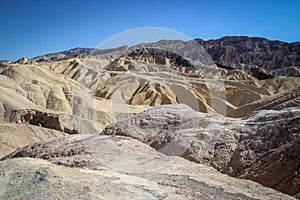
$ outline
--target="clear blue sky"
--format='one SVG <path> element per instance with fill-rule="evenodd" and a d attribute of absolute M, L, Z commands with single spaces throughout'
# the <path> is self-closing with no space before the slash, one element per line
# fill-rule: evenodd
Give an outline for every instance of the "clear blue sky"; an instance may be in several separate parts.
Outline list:
<path fill-rule="evenodd" d="M 106 0 L 108 1 L 70 0 L 0 0 L 0 59 L 16 60 L 21 57 L 32 57 L 77 47 L 94 47 L 109 37 L 120 32 L 135 28 L 146 27 L 160 27 L 172 29 L 183 33 L 193 38 L 214 39 L 229 35 L 239 35 L 256 36 L 291 42 L 300 41 L 300 0 L 197 0 L 193 1 L 159 0 L 146 1 L 140 0 L 122 1 Z"/>

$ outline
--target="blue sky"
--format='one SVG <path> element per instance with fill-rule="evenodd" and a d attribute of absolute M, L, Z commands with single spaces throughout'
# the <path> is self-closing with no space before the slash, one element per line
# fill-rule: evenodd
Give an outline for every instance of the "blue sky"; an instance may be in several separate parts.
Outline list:
<path fill-rule="evenodd" d="M 203 0 L 193 1 L 159 0 L 145 1 L 139 0 L 125 1 L 96 1 L 86 0 L 82 1 L 74 0 L 0 0 L 0 59 L 16 60 L 21 57 L 32 57 L 48 53 L 55 52 L 77 47 L 94 47 L 113 35 L 131 29 L 145 27 L 161 27 L 176 30 L 192 38 L 215 39 L 229 35 L 241 35 L 265 37 L 269 39 L 290 42 L 300 41 L 300 0 L 294 0 Z"/>

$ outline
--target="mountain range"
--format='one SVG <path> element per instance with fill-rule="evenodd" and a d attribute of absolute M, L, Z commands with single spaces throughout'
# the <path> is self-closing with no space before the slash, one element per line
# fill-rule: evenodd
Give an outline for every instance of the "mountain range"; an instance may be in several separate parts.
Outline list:
<path fill-rule="evenodd" d="M 206 41 L 199 39 L 189 41 L 173 40 L 163 40 L 152 43 L 143 43 L 133 46 L 123 46 L 110 49 L 88 48 L 77 48 L 61 52 L 44 55 L 30 59 L 22 58 L 15 62 L 0 61 L 0 186 L 0 197 L 4 199 L 21 198 L 39 199 L 56 197 L 66 199 L 113 199 L 117 198 L 132 199 L 289 199 L 300 198 L 300 120 L 300 42 L 288 43 L 261 38 L 240 36 L 232 36 Z"/>

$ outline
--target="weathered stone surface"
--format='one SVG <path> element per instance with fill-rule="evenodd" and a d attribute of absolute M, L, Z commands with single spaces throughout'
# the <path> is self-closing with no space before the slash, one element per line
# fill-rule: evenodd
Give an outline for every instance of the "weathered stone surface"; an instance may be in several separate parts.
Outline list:
<path fill-rule="evenodd" d="M 166 157 L 159 153 L 149 146 L 131 138 L 122 136 L 111 136 L 83 134 L 74 135 L 66 137 L 54 138 L 50 140 L 26 146 L 1 159 L 3 160 L 8 158 L 21 157 L 29 157 L 47 159 L 53 163 L 73 167 L 86 167 L 90 169 L 96 169 L 100 166 L 108 165 L 108 167 L 116 168 L 122 171 L 126 171 L 135 172 L 153 170 L 153 167 L 161 165 L 160 161 L 165 160 L 165 162 L 172 162 L 174 159 Z M 152 165 L 150 161 L 154 162 L 157 165 Z M 159 159 L 156 163 L 155 159 Z"/>
<path fill-rule="evenodd" d="M 154 107 L 129 119 L 121 121 L 104 129 L 103 134 L 112 135 L 123 135 L 135 138 L 153 147 L 159 151 L 167 155 L 172 155 L 181 156 L 195 162 L 210 164 L 222 172 L 227 173 L 232 176 L 255 180 L 263 184 L 294 195 L 300 191 L 299 173 L 299 167 L 300 163 L 297 148 L 298 141 L 300 137 L 300 108 L 294 108 L 284 109 L 280 111 L 260 111 L 246 118 L 238 120 L 229 119 L 195 112 L 189 108 L 183 105 L 169 105 Z M 270 170 L 271 168 L 265 166 L 268 160 L 270 166 L 276 166 L 276 170 Z M 270 154 L 278 155 L 270 158 Z"/>
<path fill-rule="evenodd" d="M 54 139 L 47 142 L 42 142 L 23 148 L 12 155 L 16 157 L 27 157 L 42 158 L 50 161 L 26 158 L 8 159 L 0 161 L 0 198 L 28 198 L 32 199 L 49 198 L 60 198 L 67 199 L 71 198 L 82 199 L 88 198 L 97 199 L 113 199 L 117 198 L 132 199 L 283 199 L 293 199 L 292 197 L 262 186 L 254 182 L 230 177 L 221 173 L 209 166 L 194 163 L 178 157 L 165 156 L 152 148 L 138 141 L 127 137 L 118 136 L 88 135 L 84 134 Z M 60 165 L 84 168 L 67 168 Z M 60 164 L 55 165 L 50 163 Z"/>
<path fill-rule="evenodd" d="M 246 178 L 257 181 L 265 185 L 290 194 L 295 195 L 300 192 L 300 167 L 299 141 L 300 137 L 300 111 L 299 106 L 278 111 L 266 110 L 260 111 L 244 119 L 245 124 L 241 126 L 234 125 L 232 129 L 233 130 L 241 133 L 238 142 L 238 146 L 232 157 L 228 167 L 227 173 L 236 177 Z"/>
<path fill-rule="evenodd" d="M 131 118 L 119 122 L 104 129 L 103 134 L 127 136 L 121 139 L 126 142 L 128 137 L 143 141 L 145 150 L 149 146 L 166 155 L 181 156 L 194 162 L 211 165 L 220 171 L 235 177 L 245 178 L 257 181 L 265 185 L 293 195 L 299 193 L 299 156 L 298 152 L 299 130 L 299 108 L 284 109 L 280 111 L 260 111 L 246 118 L 238 120 L 226 118 L 219 116 L 196 112 L 184 105 L 168 105 L 154 107 Z M 79 135 L 78 138 L 74 137 L 54 139 L 48 142 L 38 143 L 21 149 L 7 157 L 31 157 L 44 158 L 56 163 L 71 166 L 86 166 L 93 169 L 104 156 L 109 154 L 121 140 L 110 138 L 111 143 L 107 142 L 104 136 Z M 121 158 L 118 163 L 109 162 L 115 167 L 120 167 Z M 107 158 L 99 162 L 106 162 L 111 159 Z M 123 162 L 128 162 L 127 156 Z M 148 167 L 153 167 L 146 161 Z M 142 170 L 148 168 L 143 165 Z M 273 166 L 277 170 L 270 170 Z M 129 155 L 124 152 L 120 155 Z M 96 155 L 101 155 L 98 160 Z M 117 155 L 113 154 L 112 159 Z M 148 155 L 149 160 L 152 157 Z"/>

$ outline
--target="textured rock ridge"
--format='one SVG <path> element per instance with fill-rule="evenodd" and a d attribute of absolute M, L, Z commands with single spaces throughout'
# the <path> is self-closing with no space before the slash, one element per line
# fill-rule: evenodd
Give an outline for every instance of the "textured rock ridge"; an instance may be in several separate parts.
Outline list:
<path fill-rule="evenodd" d="M 220 171 L 235 177 L 245 178 L 258 181 L 264 185 L 271 187 L 290 194 L 295 195 L 300 192 L 299 171 L 299 161 L 298 146 L 300 135 L 300 128 L 299 124 L 300 120 L 300 112 L 299 108 L 295 108 L 284 109 L 280 111 L 261 111 L 241 120 L 225 119 L 219 116 L 211 116 L 204 114 L 195 112 L 183 105 L 155 107 L 149 110 L 124 121 L 121 121 L 104 129 L 103 133 L 109 135 L 123 135 L 135 138 L 155 148 L 159 151 L 168 155 L 177 155 L 198 163 L 210 164 Z M 269 167 L 266 166 L 268 162 Z"/>

